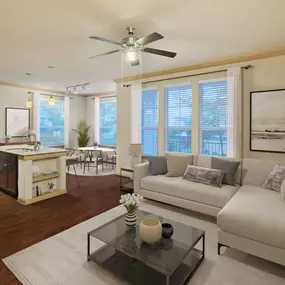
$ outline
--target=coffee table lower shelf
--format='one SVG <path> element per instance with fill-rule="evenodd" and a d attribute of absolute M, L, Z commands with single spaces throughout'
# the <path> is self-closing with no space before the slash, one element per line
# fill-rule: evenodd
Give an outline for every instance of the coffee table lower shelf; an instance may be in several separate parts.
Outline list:
<path fill-rule="evenodd" d="M 88 253 L 87 261 L 93 261 L 108 271 L 131 284 L 140 285 L 150 284 L 161 285 L 186 285 L 189 281 L 204 259 L 204 246 L 203 247 L 203 251 L 196 249 L 192 249 L 177 269 L 171 276 L 167 276 L 161 272 L 153 268 L 148 266 L 141 261 L 130 257 L 111 246 L 106 245 L 91 254 Z M 204 239 L 202 244 L 204 245 Z"/>

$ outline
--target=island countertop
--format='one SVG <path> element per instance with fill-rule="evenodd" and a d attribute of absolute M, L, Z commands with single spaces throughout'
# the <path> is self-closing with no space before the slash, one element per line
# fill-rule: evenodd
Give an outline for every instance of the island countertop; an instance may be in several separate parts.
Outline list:
<path fill-rule="evenodd" d="M 58 155 L 63 154 L 61 155 L 66 155 L 66 151 L 63 149 L 54 148 L 40 147 L 40 149 L 36 151 L 33 150 L 33 146 L 29 145 L 18 145 L 10 146 L 12 145 L 7 145 L 5 146 L 0 146 L 0 152 L 3 152 L 16 155 L 23 157 L 33 156 L 42 155 L 56 154 Z"/>

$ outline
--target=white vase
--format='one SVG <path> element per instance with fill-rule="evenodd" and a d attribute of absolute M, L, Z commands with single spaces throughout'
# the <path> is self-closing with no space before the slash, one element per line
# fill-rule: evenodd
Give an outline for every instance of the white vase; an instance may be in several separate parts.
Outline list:
<path fill-rule="evenodd" d="M 136 225 L 137 217 L 135 212 L 131 213 L 126 213 L 125 216 L 125 221 L 126 225 L 132 227 L 130 226 L 134 226 Z"/>
<path fill-rule="evenodd" d="M 161 222 L 157 219 L 150 218 L 146 218 L 141 221 L 140 228 L 140 236 L 143 241 L 149 244 L 153 244 L 161 240 L 162 234 L 162 227 Z"/>

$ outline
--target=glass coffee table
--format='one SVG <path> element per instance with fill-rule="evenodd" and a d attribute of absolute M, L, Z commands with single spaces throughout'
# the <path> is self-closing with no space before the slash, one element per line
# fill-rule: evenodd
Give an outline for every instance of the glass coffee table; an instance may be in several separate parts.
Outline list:
<path fill-rule="evenodd" d="M 205 252 L 205 231 L 162 217 L 143 211 L 137 209 L 137 222 L 136 226 L 130 228 L 125 225 L 124 215 L 118 217 L 111 221 L 88 233 L 87 256 L 88 261 L 93 261 L 131 284 L 145 285 L 146 284 L 154 284 L 179 285 L 186 284 L 198 268 L 204 258 Z M 147 217 L 158 218 L 163 223 L 170 223 L 174 229 L 174 235 L 169 239 L 162 238 L 157 244 L 149 245 L 142 241 L 139 234 L 139 227 L 141 220 Z M 92 240 L 97 239 L 103 242 L 100 248 L 92 252 Z M 202 250 L 194 248 L 201 239 L 202 241 Z"/>

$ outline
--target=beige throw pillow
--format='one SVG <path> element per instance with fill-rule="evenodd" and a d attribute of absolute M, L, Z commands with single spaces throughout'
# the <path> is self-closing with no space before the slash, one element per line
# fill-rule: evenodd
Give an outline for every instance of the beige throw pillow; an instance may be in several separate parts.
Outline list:
<path fill-rule="evenodd" d="M 171 177 L 176 177 L 183 176 L 186 169 L 188 165 L 192 165 L 193 163 L 193 155 L 173 153 L 165 153 L 165 155 L 167 159 L 167 167 L 168 171 L 166 175 L 166 176 Z"/>
<path fill-rule="evenodd" d="M 282 184 L 281 187 L 281 197 L 284 203 L 285 203 L 285 179 L 284 179 Z"/>

